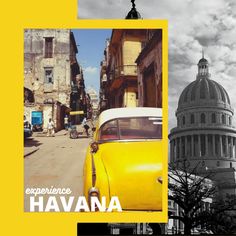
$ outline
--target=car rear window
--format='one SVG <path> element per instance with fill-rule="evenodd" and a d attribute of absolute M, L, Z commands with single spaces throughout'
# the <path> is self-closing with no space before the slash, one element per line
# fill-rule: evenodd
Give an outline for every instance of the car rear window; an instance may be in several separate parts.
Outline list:
<path fill-rule="evenodd" d="M 161 117 L 136 117 L 134 118 L 121 118 L 109 121 L 104 124 L 100 129 L 99 136 L 99 140 L 103 141 L 108 140 L 125 140 L 130 139 L 128 140 L 137 139 L 161 139 L 162 137 L 162 121 Z"/>

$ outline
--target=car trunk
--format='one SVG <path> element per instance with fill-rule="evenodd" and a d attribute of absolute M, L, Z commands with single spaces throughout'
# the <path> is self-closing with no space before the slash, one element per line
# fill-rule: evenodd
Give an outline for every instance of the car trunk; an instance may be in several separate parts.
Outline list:
<path fill-rule="evenodd" d="M 110 196 L 118 196 L 121 206 L 123 210 L 162 210 L 162 185 L 158 180 L 158 178 L 162 177 L 162 148 L 161 141 L 154 141 L 116 142 L 100 144 L 100 153 L 108 176 L 110 191 Z"/>

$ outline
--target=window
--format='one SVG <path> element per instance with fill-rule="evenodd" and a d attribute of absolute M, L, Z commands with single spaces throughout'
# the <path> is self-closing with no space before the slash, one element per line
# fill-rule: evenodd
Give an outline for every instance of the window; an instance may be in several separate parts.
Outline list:
<path fill-rule="evenodd" d="M 212 115 L 212 123 L 216 123 L 216 114 L 214 112 Z"/>
<path fill-rule="evenodd" d="M 232 120 L 230 116 L 229 119 L 229 125 L 232 125 Z"/>
<path fill-rule="evenodd" d="M 226 124 L 226 119 L 225 115 L 222 115 L 222 123 L 225 124 Z"/>
<path fill-rule="evenodd" d="M 100 132 L 99 139 L 103 141 L 108 140 L 125 140 L 130 139 L 128 140 L 143 139 L 161 139 L 162 137 L 162 118 L 160 117 L 137 117 L 133 118 L 120 118 L 106 122 L 100 129 Z"/>
<path fill-rule="evenodd" d="M 191 124 L 194 124 L 195 120 L 194 122 L 194 114 L 191 114 L 191 116 L 190 120 Z"/>
<path fill-rule="evenodd" d="M 52 58 L 53 52 L 53 38 L 51 37 L 46 37 L 45 40 L 45 58 Z"/>
<path fill-rule="evenodd" d="M 206 123 L 205 116 L 205 114 L 203 112 L 201 115 L 201 123 Z"/>
<path fill-rule="evenodd" d="M 53 68 L 52 67 L 43 68 L 45 69 L 45 83 L 53 83 Z"/>
<path fill-rule="evenodd" d="M 183 120 L 181 121 L 183 121 L 183 125 L 185 125 L 185 116 L 183 116 Z"/>

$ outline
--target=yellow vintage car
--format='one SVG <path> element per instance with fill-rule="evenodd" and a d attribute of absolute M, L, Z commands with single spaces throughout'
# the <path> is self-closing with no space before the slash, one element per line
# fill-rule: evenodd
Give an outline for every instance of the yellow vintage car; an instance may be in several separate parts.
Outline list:
<path fill-rule="evenodd" d="M 108 208 L 109 200 L 112 196 L 117 196 L 121 205 L 123 211 L 162 211 L 162 178 L 163 164 L 161 139 L 162 139 L 162 108 L 147 108 L 139 107 L 137 108 L 117 108 L 106 110 L 100 114 L 93 140 L 88 148 L 84 165 L 84 192 L 87 202 L 90 202 L 91 198 L 95 196 L 100 200 L 104 195 L 107 199 L 106 203 Z"/>

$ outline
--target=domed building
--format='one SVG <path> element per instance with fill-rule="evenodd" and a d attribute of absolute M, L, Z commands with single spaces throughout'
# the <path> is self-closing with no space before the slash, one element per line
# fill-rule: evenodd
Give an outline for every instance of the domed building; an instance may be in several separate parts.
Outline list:
<path fill-rule="evenodd" d="M 177 122 L 177 127 L 173 128 L 169 134 L 170 146 L 170 162 L 176 162 L 187 158 L 190 168 L 200 167 L 200 172 L 213 171 L 214 173 L 212 178 L 217 184 L 221 194 L 236 194 L 236 130 L 232 124 L 232 120 L 234 113 L 230 103 L 230 99 L 225 89 L 219 84 L 210 78 L 208 61 L 203 57 L 198 64 L 198 73 L 195 80 L 184 89 L 180 96 L 176 112 Z"/>

